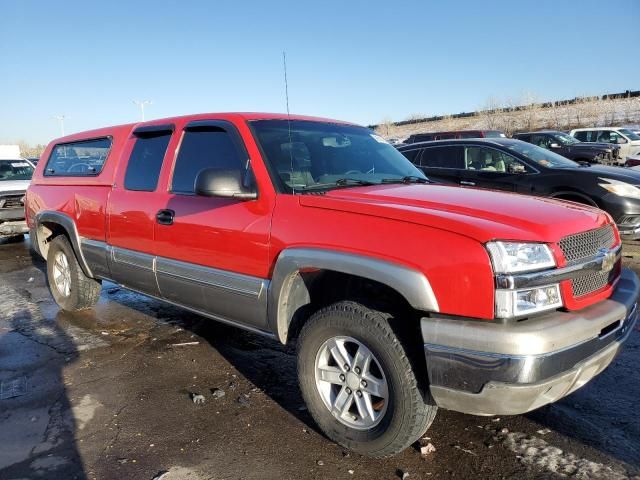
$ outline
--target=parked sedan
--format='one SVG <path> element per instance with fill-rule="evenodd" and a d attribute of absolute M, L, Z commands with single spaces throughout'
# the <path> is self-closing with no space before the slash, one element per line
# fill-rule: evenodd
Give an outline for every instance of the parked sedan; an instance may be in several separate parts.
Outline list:
<path fill-rule="evenodd" d="M 620 146 L 606 143 L 598 143 L 582 142 L 571 136 L 563 132 L 551 130 L 513 134 L 513 138 L 527 142 L 552 151 L 567 158 L 577 161 L 585 161 L 591 163 L 616 164 L 622 163 L 623 159 L 619 158 Z"/>
<path fill-rule="evenodd" d="M 573 201 L 598 207 L 608 212 L 616 222 L 624 239 L 629 240 L 640 239 L 640 187 L 640 172 L 634 170 L 575 162 L 555 153 L 532 144 L 513 139 L 492 138 L 488 139 L 449 140 L 417 143 L 397 148 L 433 181 L 471 187 L 487 188 L 550 197 Z"/>

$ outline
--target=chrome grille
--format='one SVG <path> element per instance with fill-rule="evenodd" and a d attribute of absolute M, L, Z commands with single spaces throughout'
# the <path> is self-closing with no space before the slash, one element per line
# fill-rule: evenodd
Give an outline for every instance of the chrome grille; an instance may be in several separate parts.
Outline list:
<path fill-rule="evenodd" d="M 615 237 L 613 228 L 610 224 L 603 227 L 585 232 L 568 236 L 564 238 L 558 243 L 568 264 L 574 263 L 594 256 L 603 248 L 610 249 L 615 244 Z"/>
<path fill-rule="evenodd" d="M 592 273 L 573 279 L 571 283 L 572 289 L 572 293 L 574 297 L 579 297 L 598 290 L 606 286 L 609 282 L 610 272 L 595 272 L 597 273 Z"/>
<path fill-rule="evenodd" d="M 610 224 L 600 228 L 581 233 L 568 236 L 564 238 L 559 242 L 559 246 L 563 253 L 568 264 L 576 263 L 594 256 L 603 248 L 608 249 L 612 248 L 615 242 L 615 236 L 613 228 Z M 574 297 L 580 297 L 599 290 L 608 284 L 611 279 L 612 272 L 593 272 L 571 280 L 572 293 Z"/>
<path fill-rule="evenodd" d="M 23 196 L 21 193 L 21 195 L 3 196 L 0 197 L 0 208 L 12 209 L 19 208 L 23 208 L 23 204 L 21 200 Z"/>

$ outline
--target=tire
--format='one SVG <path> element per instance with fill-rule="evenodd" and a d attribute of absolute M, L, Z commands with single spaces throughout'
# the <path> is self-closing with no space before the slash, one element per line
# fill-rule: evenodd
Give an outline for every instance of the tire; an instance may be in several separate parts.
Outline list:
<path fill-rule="evenodd" d="M 99 298 L 101 287 L 100 282 L 85 275 L 77 260 L 74 251 L 65 235 L 57 235 L 50 244 L 47 257 L 47 280 L 50 291 L 55 301 L 63 310 L 71 312 L 91 308 L 96 304 Z"/>
<path fill-rule="evenodd" d="M 309 411 L 317 424 L 330 439 L 343 446 L 364 455 L 378 458 L 390 456 L 398 453 L 419 439 L 433 422 L 437 409 L 428 391 L 421 391 L 407 351 L 391 327 L 389 314 L 371 309 L 352 301 L 341 301 L 318 311 L 303 325 L 298 342 L 298 372 L 300 388 Z M 332 398 L 343 398 L 350 389 L 352 399 L 351 406 L 343 416 L 331 411 Z M 343 346 L 347 353 L 353 370 L 341 368 L 331 352 L 339 342 L 343 342 Z M 369 363 L 369 374 L 357 370 L 358 358 L 365 358 L 370 353 L 373 359 Z M 374 378 L 373 387 L 382 394 L 378 397 L 365 391 L 373 391 L 370 384 L 358 383 L 358 373 L 370 379 Z M 364 395 L 368 395 L 373 414 L 360 415 Z M 331 383 L 318 379 L 325 374 L 331 375 Z M 323 375 L 317 374 L 318 369 L 324 369 Z M 337 373 L 345 377 L 336 379 Z M 386 390 L 379 386 L 386 384 Z"/>

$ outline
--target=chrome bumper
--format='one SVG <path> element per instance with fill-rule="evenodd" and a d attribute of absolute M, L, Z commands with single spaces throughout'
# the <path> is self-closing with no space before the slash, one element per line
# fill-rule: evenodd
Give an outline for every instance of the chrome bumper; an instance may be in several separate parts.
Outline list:
<path fill-rule="evenodd" d="M 640 226 L 618 225 L 619 232 L 620 236 L 623 241 L 631 241 L 640 240 Z"/>
<path fill-rule="evenodd" d="M 441 318 L 422 318 L 421 325 L 431 394 L 438 405 L 443 408 L 479 415 L 503 415 L 523 413 L 560 399 L 585 384 L 609 365 L 627 339 L 637 320 L 637 302 L 640 291 L 640 280 L 631 270 L 624 268 L 611 298 L 576 312 L 554 312 L 524 321 L 509 324 Z"/>
<path fill-rule="evenodd" d="M 16 221 L 7 221 L 0 224 L 0 236 L 10 236 L 28 233 L 29 229 L 25 220 L 20 220 Z"/>

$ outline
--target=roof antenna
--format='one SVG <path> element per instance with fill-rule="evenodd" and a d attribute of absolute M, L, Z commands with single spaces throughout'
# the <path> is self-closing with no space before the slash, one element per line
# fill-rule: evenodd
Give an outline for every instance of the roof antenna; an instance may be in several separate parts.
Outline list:
<path fill-rule="evenodd" d="M 287 75 L 286 52 L 283 50 L 282 54 L 283 60 L 284 79 L 285 87 L 285 95 L 287 116 L 288 128 L 289 143 L 290 169 L 291 169 L 290 178 L 292 193 L 295 194 L 295 184 L 293 181 L 293 174 L 294 170 L 292 137 L 291 126 L 291 122 L 289 106 L 288 87 Z"/>

